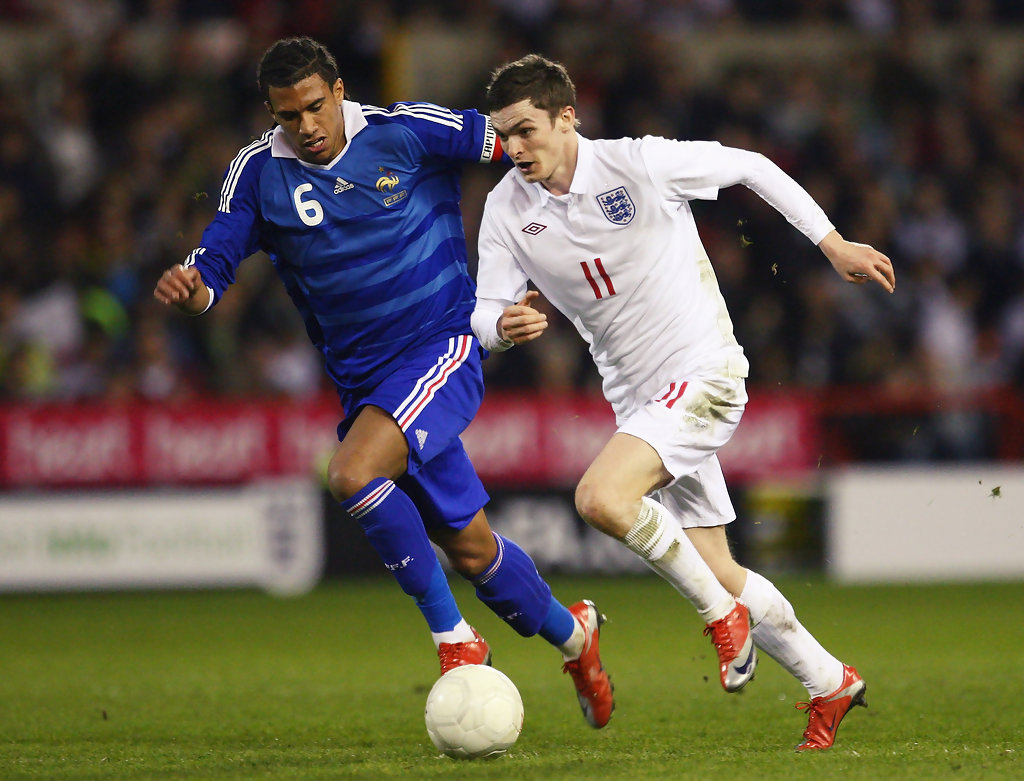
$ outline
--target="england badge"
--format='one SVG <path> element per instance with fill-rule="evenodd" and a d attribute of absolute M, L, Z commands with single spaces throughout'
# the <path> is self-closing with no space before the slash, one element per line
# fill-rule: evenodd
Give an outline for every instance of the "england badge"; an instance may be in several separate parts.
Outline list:
<path fill-rule="evenodd" d="M 598 201 L 607 219 L 616 224 L 623 225 L 628 224 L 633 218 L 635 214 L 635 207 L 628 193 L 624 187 L 619 187 L 596 196 Z"/>

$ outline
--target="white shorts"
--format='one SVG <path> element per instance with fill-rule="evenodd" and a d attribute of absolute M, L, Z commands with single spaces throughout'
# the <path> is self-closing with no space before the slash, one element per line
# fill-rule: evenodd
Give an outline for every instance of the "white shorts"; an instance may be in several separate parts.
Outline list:
<path fill-rule="evenodd" d="M 619 426 L 618 431 L 640 438 L 656 449 L 666 469 L 675 479 L 672 483 L 651 493 L 684 527 L 716 526 L 732 522 L 736 517 L 716 452 L 730 439 L 740 420 L 747 400 L 743 378 L 722 378 L 700 378 L 666 386 Z"/>

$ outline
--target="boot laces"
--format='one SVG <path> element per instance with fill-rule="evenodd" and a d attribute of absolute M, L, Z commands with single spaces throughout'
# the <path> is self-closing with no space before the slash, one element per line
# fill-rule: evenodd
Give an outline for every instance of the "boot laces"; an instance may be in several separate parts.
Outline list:
<path fill-rule="evenodd" d="M 463 649 L 468 644 L 465 642 L 457 643 L 441 643 L 438 648 L 438 655 L 442 671 L 445 672 L 452 668 L 462 664 L 461 658 Z"/>
<path fill-rule="evenodd" d="M 794 707 L 799 710 L 807 712 L 808 716 L 808 726 L 804 733 L 804 738 L 811 738 L 814 725 L 819 719 L 823 718 L 822 706 L 824 703 L 824 698 L 819 697 L 808 701 L 797 702 Z"/>
<path fill-rule="evenodd" d="M 732 659 L 738 654 L 733 644 L 733 636 L 728 627 L 728 618 L 723 618 L 709 625 L 705 628 L 703 633 L 705 636 L 710 635 L 717 650 L 720 658 Z"/>

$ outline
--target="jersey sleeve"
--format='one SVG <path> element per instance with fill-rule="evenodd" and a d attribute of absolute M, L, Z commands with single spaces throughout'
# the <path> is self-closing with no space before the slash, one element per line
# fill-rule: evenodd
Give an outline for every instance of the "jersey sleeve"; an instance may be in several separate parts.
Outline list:
<path fill-rule="evenodd" d="M 488 163 L 503 160 L 503 150 L 488 117 L 472 109 L 455 110 L 428 103 L 396 103 L 387 108 L 396 120 L 403 123 L 413 131 L 428 155 L 456 162 L 473 162 Z"/>
<path fill-rule="evenodd" d="M 487 199 L 481 223 L 478 242 L 479 256 L 477 279 L 477 302 L 471 318 L 471 326 L 480 343 L 487 349 L 496 352 L 505 350 L 512 346 L 497 335 L 496 324 L 504 309 L 522 298 L 526 291 L 529 277 L 501 237 L 499 225 L 494 215 L 496 207 L 492 192 Z"/>
<path fill-rule="evenodd" d="M 668 200 L 715 199 L 720 189 L 738 184 L 748 187 L 778 211 L 795 227 L 817 245 L 834 227 L 808 192 L 766 156 L 746 150 L 723 146 L 717 142 L 697 141 L 676 141 L 662 138 L 646 137 L 641 142 L 641 156 L 652 180 Z"/>
<path fill-rule="evenodd" d="M 194 265 L 200 272 L 204 283 L 212 293 L 210 307 L 217 303 L 226 289 L 235 281 L 236 271 L 241 262 L 260 249 L 258 183 L 263 161 L 241 160 L 241 154 L 232 163 L 226 171 L 220 195 L 218 210 L 214 218 L 203 232 L 200 245 L 190 253 L 183 265 L 188 266 Z"/>

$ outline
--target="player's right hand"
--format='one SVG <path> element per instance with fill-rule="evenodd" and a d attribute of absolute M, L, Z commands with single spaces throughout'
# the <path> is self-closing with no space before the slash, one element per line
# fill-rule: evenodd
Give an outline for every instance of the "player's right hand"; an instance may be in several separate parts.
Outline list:
<path fill-rule="evenodd" d="M 176 264 L 163 272 L 154 290 L 154 297 L 162 303 L 176 306 L 184 311 L 191 313 L 197 313 L 205 310 L 208 300 L 209 292 L 204 285 L 200 272 L 193 266 L 187 267 L 181 264 Z"/>
<path fill-rule="evenodd" d="M 542 335 L 548 324 L 546 314 L 540 312 L 532 306 L 533 301 L 539 297 L 539 291 L 529 290 L 519 303 L 505 308 L 498 322 L 498 333 L 500 337 L 515 344 L 521 344 L 537 338 Z"/>

